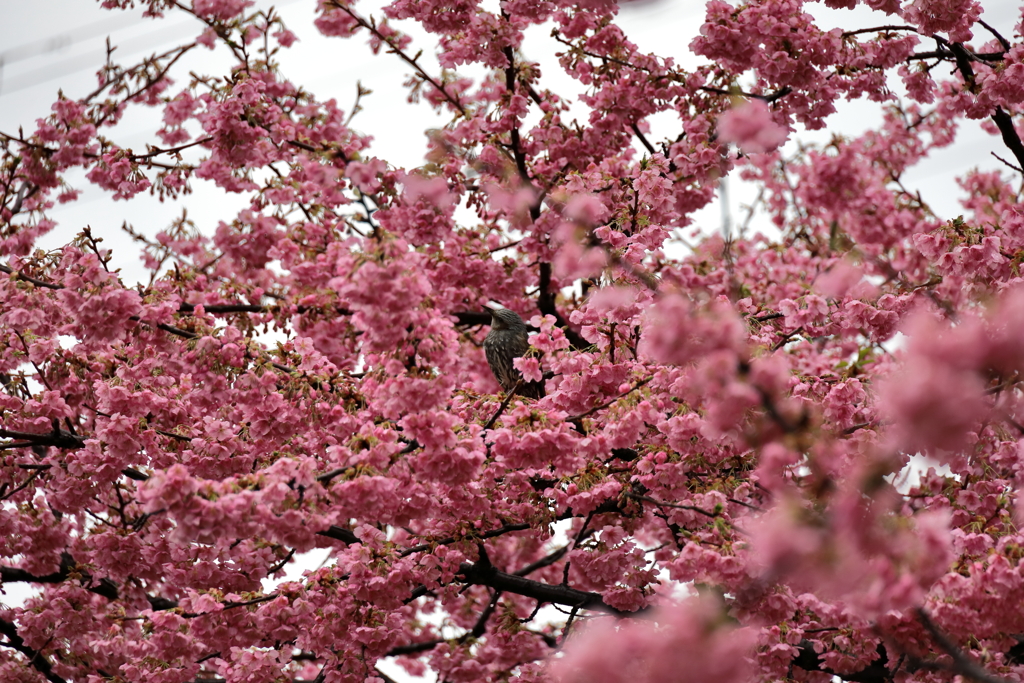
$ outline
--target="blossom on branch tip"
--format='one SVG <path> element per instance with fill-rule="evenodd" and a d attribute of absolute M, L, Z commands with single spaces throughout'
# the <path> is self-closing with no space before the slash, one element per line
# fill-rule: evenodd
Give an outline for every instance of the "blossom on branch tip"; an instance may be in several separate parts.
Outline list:
<path fill-rule="evenodd" d="M 712 681 L 723 683 L 740 683 L 749 675 L 755 640 L 752 630 L 734 627 L 714 599 L 694 597 L 658 608 L 652 620 L 621 621 L 613 619 L 595 620 L 580 627 L 582 634 L 571 634 L 564 657 L 551 663 L 552 674 L 559 683 L 580 683 L 593 681 L 600 683 L 657 683 L 670 680 L 682 683 Z"/>
<path fill-rule="evenodd" d="M 311 28 L 249 0 L 102 0 L 105 8 L 199 17 L 201 35 L 133 63 L 111 48 L 92 88 L 76 99 L 59 94 L 46 116 L 0 132 L 0 583 L 27 587 L 0 608 L 0 681 L 390 682 L 392 668 L 453 683 L 859 681 L 1022 680 L 1020 596 L 1024 596 L 1020 491 L 1024 490 L 1024 213 L 1021 195 L 1024 44 L 1019 26 L 981 23 L 978 0 L 864 0 L 892 18 L 842 29 L 802 0 L 708 1 L 691 34 L 692 63 L 639 47 L 617 0 L 393 0 L 379 11 L 357 0 L 318 0 Z M 370 89 L 360 84 L 346 108 L 289 78 L 291 56 L 331 38 L 318 63 L 368 65 L 340 50 L 360 50 L 407 73 L 402 124 L 370 137 Z M 708 210 L 727 174 L 756 189 L 742 219 L 724 233 Z M 980 121 L 977 168 L 939 152 L 963 139 L 966 121 Z M 841 112 L 860 99 L 878 116 L 848 129 Z M 937 162 L 963 192 L 920 180 Z M 129 121 L 153 122 L 149 139 L 135 141 Z M 383 153 L 401 144 L 414 168 Z M 856 0 L 824 0 L 840 17 Z M 403 134 L 426 130 L 421 150 Z"/>
<path fill-rule="evenodd" d="M 776 123 L 767 104 L 762 100 L 754 98 L 743 102 L 722 114 L 718 119 L 717 130 L 721 141 L 735 143 L 746 154 L 757 154 L 773 151 L 785 142 L 790 132 L 786 128 Z"/>

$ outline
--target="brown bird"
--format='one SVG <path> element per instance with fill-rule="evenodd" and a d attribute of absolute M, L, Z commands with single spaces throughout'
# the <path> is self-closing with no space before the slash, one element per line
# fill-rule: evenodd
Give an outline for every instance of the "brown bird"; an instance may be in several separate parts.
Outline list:
<path fill-rule="evenodd" d="M 498 382 L 506 392 L 511 391 L 521 379 L 521 374 L 513 365 L 513 360 L 524 355 L 529 348 L 528 329 L 521 317 L 513 311 L 508 309 L 489 310 L 492 317 L 490 330 L 483 344 L 488 364 Z M 544 382 L 522 382 L 517 391 L 520 396 L 531 398 L 540 398 L 544 396 Z"/>

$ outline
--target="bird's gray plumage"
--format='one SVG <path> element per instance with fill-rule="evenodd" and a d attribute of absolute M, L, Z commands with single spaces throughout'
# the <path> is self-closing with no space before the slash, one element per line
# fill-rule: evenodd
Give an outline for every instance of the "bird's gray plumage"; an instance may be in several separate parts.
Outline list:
<path fill-rule="evenodd" d="M 488 363 L 496 379 L 505 391 L 510 391 L 521 378 L 521 374 L 513 365 L 513 360 L 524 355 L 529 347 L 527 327 L 519 315 L 510 309 L 491 310 L 491 328 L 483 344 Z M 517 391 L 518 395 L 534 398 L 542 398 L 544 390 L 543 382 L 524 382 Z"/>

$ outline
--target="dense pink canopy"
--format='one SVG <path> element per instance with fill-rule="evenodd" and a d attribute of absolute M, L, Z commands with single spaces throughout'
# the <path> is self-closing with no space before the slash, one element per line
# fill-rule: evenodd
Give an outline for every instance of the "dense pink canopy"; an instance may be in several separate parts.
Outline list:
<path fill-rule="evenodd" d="M 152 18 L 188 12 L 207 26 L 196 40 L 135 65 L 108 63 L 92 95 L 55 102 L 50 117 L 0 136 L 0 581 L 37 589 L 22 606 L 0 606 L 0 680 L 24 683 L 245 683 L 391 681 L 397 668 L 449 683 L 517 680 L 610 683 L 798 681 L 1019 680 L 1024 676 L 1024 538 L 1017 498 L 1024 481 L 1024 210 L 1021 206 L 1024 27 L 988 25 L 976 0 L 866 0 L 882 23 L 850 32 L 820 29 L 800 0 L 709 1 L 699 36 L 682 38 L 705 65 L 691 70 L 637 48 L 619 28 L 613 0 L 395 0 L 376 16 L 347 0 L 320 0 L 317 28 L 325 35 L 361 41 L 408 64 L 411 92 L 445 115 L 420 168 L 396 168 L 354 129 L 351 114 L 295 84 L 277 66 L 279 48 L 303 49 L 275 14 L 253 11 L 246 0 L 104 0 L 110 10 L 141 4 Z M 67 179 L 79 172 L 118 201 L 146 192 L 173 199 L 206 181 L 248 203 L 219 225 L 194 225 L 183 217 L 162 231 L 135 231 L 150 276 L 136 284 L 117 270 L 136 255 L 107 251 L 110 209 L 59 250 L 37 248 L 54 227 L 53 208 L 79 197 Z M 982 120 L 1001 171 L 962 170 L 963 216 L 938 215 L 902 178 L 952 142 L 963 119 Z M 548 385 L 541 400 L 502 394 L 480 348 L 495 303 L 516 310 L 535 329 L 519 371 Z M 728 173 L 757 184 L 765 233 L 682 234 Z M 884 105 L 884 120 L 859 137 L 834 137 L 827 145 L 795 144 L 802 131 L 826 128 L 838 104 L 861 97 Z M 584 90 L 578 99 L 554 91 L 521 47 L 525 33 L 555 31 L 559 64 Z M 144 153 L 118 146 L 116 123 L 133 107 L 155 107 L 163 121 Z M 190 73 L 178 59 L 217 46 L 235 57 L 230 73 Z M 314 548 L 328 559 L 293 580 L 273 584 Z M 418 46 L 399 28 L 414 21 L 437 41 Z M 435 51 L 441 68 L 427 69 L 419 50 Z M 825 0 L 831 9 L 853 8 L 857 0 Z"/>

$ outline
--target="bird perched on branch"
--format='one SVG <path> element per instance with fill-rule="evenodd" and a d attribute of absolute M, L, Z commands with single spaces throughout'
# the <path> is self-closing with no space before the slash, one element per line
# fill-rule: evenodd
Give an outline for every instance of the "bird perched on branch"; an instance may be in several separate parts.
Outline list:
<path fill-rule="evenodd" d="M 520 381 L 523 375 L 513 365 L 513 360 L 524 355 L 529 347 L 527 326 L 518 314 L 508 309 L 489 310 L 492 318 L 490 330 L 483 344 L 488 363 L 496 379 L 505 391 L 511 391 Z M 544 382 L 521 382 L 516 393 L 524 397 L 533 398 L 541 398 L 544 394 Z"/>

